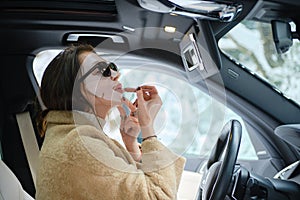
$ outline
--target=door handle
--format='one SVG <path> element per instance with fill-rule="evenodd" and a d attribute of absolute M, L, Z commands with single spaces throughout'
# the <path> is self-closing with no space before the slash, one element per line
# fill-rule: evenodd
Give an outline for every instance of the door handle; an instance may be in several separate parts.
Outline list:
<path fill-rule="evenodd" d="M 124 39 L 120 36 L 116 35 L 106 34 L 88 33 L 75 33 L 73 34 L 69 34 L 67 38 L 67 41 L 70 42 L 77 42 L 79 39 L 79 37 L 97 37 L 106 38 L 110 38 L 112 39 L 114 43 L 125 43 Z"/>

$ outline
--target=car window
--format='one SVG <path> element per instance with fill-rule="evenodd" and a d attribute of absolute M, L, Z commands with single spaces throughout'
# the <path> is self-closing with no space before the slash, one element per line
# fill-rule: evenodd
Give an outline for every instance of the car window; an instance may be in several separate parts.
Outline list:
<path fill-rule="evenodd" d="M 126 75 L 121 80 L 124 86 L 140 85 L 146 83 L 156 85 L 163 102 L 160 118 L 157 119 L 157 129 L 159 132 L 159 138 L 174 151 L 188 157 L 201 156 L 205 157 L 208 156 L 224 124 L 231 119 L 237 119 L 242 123 L 243 131 L 242 143 L 240 148 L 239 159 L 257 159 L 255 151 L 250 139 L 242 118 L 231 110 L 212 98 L 206 93 L 173 75 L 172 76 L 155 70 L 135 69 L 121 70 L 121 72 Z M 224 116 L 220 117 L 223 112 Z M 219 115 L 220 120 L 217 119 Z"/>
<path fill-rule="evenodd" d="M 61 52 L 62 51 L 58 49 L 55 49 L 51 50 L 45 50 L 38 53 L 35 58 L 33 62 L 33 72 L 35 76 L 39 86 L 40 85 L 41 85 L 42 76 L 46 68 L 53 58 Z"/>
<path fill-rule="evenodd" d="M 283 93 L 286 97 L 290 98 L 297 103 L 300 104 L 300 93 L 298 92 L 300 89 L 300 66 L 299 62 L 300 44 L 297 40 L 293 40 L 293 46 L 288 51 L 281 55 L 277 53 L 273 38 L 271 24 L 247 20 L 245 20 L 241 23 L 240 23 L 219 40 L 219 46 L 222 51 L 230 57 L 241 64 L 254 73 L 269 83 L 275 88 Z M 295 29 L 295 24 L 291 23 L 292 30 Z"/>
<path fill-rule="evenodd" d="M 231 119 L 236 119 L 241 122 L 243 129 L 242 140 L 238 159 L 253 160 L 257 160 L 258 158 L 244 123 L 243 119 L 234 112 L 201 90 L 193 86 L 184 80 L 182 80 L 174 74 L 170 74 L 157 70 L 161 67 L 157 66 L 150 71 L 149 68 L 137 67 L 131 68 L 129 64 L 124 65 L 120 64 L 120 71 L 122 75 L 120 81 L 124 87 L 135 87 L 144 84 L 156 85 L 163 102 L 162 107 L 155 122 L 155 128 L 159 139 L 171 149 L 175 152 L 188 157 L 207 157 L 216 141 L 221 129 L 225 123 Z M 33 64 L 34 72 L 38 83 L 40 84 L 42 75 L 47 65 L 61 50 L 52 50 L 48 52 L 44 51 L 38 54 Z M 118 131 L 118 113 L 117 109 L 113 109 L 108 116 L 109 123 L 103 129 L 109 129 L 110 136 L 122 143 L 122 140 Z M 127 93 L 125 96 L 133 102 L 136 98 L 134 93 Z"/>

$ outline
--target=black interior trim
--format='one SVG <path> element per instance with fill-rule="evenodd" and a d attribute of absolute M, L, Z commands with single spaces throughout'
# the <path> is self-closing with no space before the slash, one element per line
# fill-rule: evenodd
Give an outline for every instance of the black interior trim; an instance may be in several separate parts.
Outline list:
<path fill-rule="evenodd" d="M 258 77 L 246 75 L 245 73 L 251 73 L 246 68 L 237 63 L 234 63 L 234 61 L 229 59 L 225 54 L 221 53 L 221 57 L 223 62 L 223 66 L 220 71 L 221 72 L 225 87 L 238 94 L 243 98 L 253 99 L 252 104 L 264 111 L 277 120 L 281 123 L 285 124 L 296 123 L 300 123 L 300 106 L 294 102 L 289 100 L 280 93 L 272 88 L 272 86 L 266 82 L 258 78 Z M 237 79 L 232 78 L 228 72 L 230 69 L 240 75 Z M 245 85 L 249 85 L 249 88 L 244 88 Z M 259 95 L 263 93 L 265 95 Z"/>
<path fill-rule="evenodd" d="M 117 12 L 116 5 L 114 0 L 75 0 L 71 1 L 67 0 L 2 0 L 0 4 L 0 8 L 3 9 L 23 9 L 25 10 L 29 9 L 36 10 L 64 10 L 93 11 L 108 12 L 116 14 Z"/>

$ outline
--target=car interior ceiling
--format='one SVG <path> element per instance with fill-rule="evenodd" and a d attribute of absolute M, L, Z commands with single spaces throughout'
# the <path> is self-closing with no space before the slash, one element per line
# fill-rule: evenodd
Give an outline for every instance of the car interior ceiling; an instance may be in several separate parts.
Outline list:
<path fill-rule="evenodd" d="M 146 11 L 139 7 L 135 0 L 73 1 L 13 1 L 0 1 L 0 22 L 1 26 L 0 31 L 3 46 L 0 50 L 2 77 L 0 81 L 1 96 L 0 101 L 0 153 L 3 159 L 16 175 L 27 192 L 33 196 L 35 191 L 15 117 L 15 114 L 28 110 L 32 113 L 34 112 L 33 104 L 36 99 L 37 85 L 32 85 L 33 75 L 28 75 L 28 71 L 32 70 L 32 62 L 37 52 L 49 47 L 54 48 L 62 48 L 67 44 L 65 40 L 66 35 L 73 32 L 106 33 L 119 33 L 123 31 L 122 26 L 137 27 L 160 27 L 168 23 L 173 24 L 178 27 L 178 32 L 185 33 L 195 21 L 189 18 L 182 18 Z M 266 133 L 264 140 L 272 139 L 273 144 L 270 144 L 271 151 L 277 151 L 274 147 L 280 147 L 287 157 L 282 156 L 286 165 L 300 159 L 298 154 L 279 138 L 275 139 L 272 132 L 275 127 L 281 124 L 300 123 L 300 111 L 299 106 L 292 102 L 287 102 L 284 109 L 278 106 L 281 102 L 282 94 L 274 90 L 270 85 L 256 77 L 245 76 L 250 72 L 236 63 L 221 52 L 220 57 L 222 64 L 220 71 L 223 82 L 227 90 L 229 107 L 238 112 L 244 111 L 246 121 L 252 126 Z M 226 24 L 215 21 L 203 22 L 209 24 L 217 41 L 233 27 L 247 16 L 251 9 L 257 6 L 256 1 L 244 1 L 244 8 L 238 19 L 234 22 Z M 161 51 L 150 49 L 144 49 L 133 53 L 157 59 L 167 59 L 179 68 L 183 64 L 178 56 Z M 284 17 L 286 10 L 282 11 L 280 6 L 281 0 L 273 0 L 271 1 L 260 1 L 259 9 L 267 10 L 274 8 L 271 13 L 267 12 L 262 20 L 269 21 L 280 14 Z M 300 2 L 289 0 L 285 4 L 290 6 L 291 12 L 299 10 Z M 238 80 L 232 78 L 228 72 L 229 68 L 235 71 L 240 76 Z M 249 17 L 258 20 L 260 12 L 258 10 Z M 256 90 L 245 90 L 244 85 L 251 85 Z M 218 84 L 218 77 L 214 76 L 209 79 Z M 299 16 L 293 21 L 300 27 Z M 152 39 L 145 36 L 143 45 Z M 256 116 L 264 116 L 264 122 Z M 204 83 L 200 81 L 199 86 L 204 87 Z M 163 45 L 171 45 L 169 40 Z M 266 94 L 262 99 L 259 94 Z M 251 97 L 252 102 L 248 101 L 247 97 Z M 265 99 L 273 99 L 267 103 Z M 245 110 L 251 110 L 246 115 Z M 276 165 L 283 166 L 282 162 Z M 38 140 L 40 146 L 42 141 Z M 296 30 L 300 33 L 300 28 Z"/>

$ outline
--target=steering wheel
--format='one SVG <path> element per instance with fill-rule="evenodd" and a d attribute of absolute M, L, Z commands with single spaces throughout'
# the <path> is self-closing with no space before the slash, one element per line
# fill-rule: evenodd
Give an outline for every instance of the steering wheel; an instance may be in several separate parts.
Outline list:
<path fill-rule="evenodd" d="M 225 199 L 232 177 L 238 153 L 241 139 L 242 131 L 242 127 L 239 121 L 235 120 L 231 120 L 225 124 L 217 141 L 211 153 L 207 162 L 206 171 L 203 176 L 201 182 L 200 189 L 202 189 L 202 195 L 200 195 L 199 198 L 202 196 L 202 200 L 221 200 Z M 223 159 L 221 159 L 224 152 Z"/>

